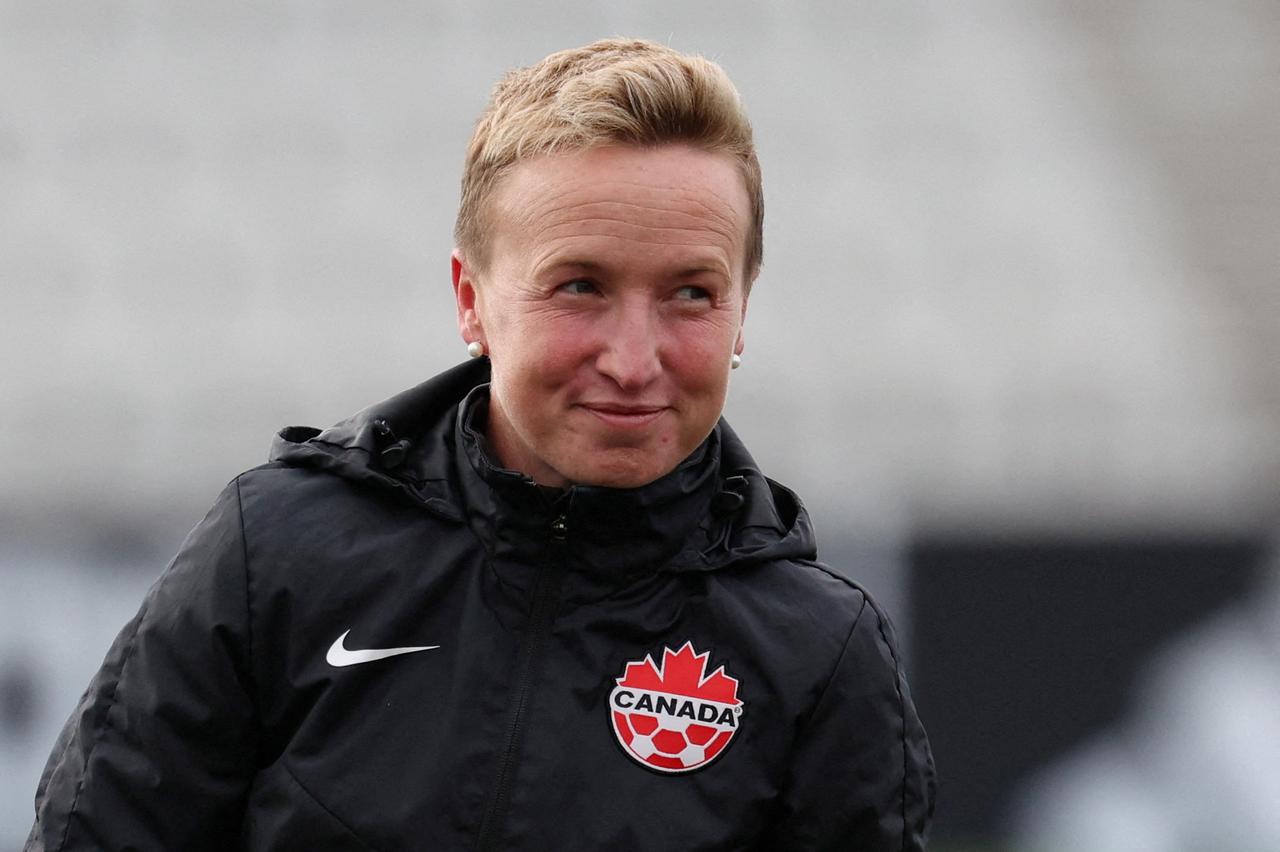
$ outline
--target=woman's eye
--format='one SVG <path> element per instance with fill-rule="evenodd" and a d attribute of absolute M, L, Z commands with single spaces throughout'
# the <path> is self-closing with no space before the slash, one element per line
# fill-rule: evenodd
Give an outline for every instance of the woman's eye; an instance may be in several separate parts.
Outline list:
<path fill-rule="evenodd" d="M 596 292 L 596 286 L 589 281 L 585 280 L 573 280 L 560 285 L 559 289 L 566 292 L 576 295 L 588 295 Z"/>
<path fill-rule="evenodd" d="M 710 298 L 710 292 L 706 289 L 702 287 L 694 285 L 690 285 L 679 288 L 676 292 L 678 299 L 697 300 L 704 300 Z"/>

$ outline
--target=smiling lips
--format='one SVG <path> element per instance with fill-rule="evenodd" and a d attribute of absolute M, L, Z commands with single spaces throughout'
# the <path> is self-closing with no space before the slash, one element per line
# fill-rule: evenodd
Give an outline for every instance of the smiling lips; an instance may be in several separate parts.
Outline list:
<path fill-rule="evenodd" d="M 651 423 L 659 417 L 668 409 L 664 406 L 645 406 L 623 405 L 603 403 L 581 403 L 581 407 L 608 425 L 621 428 L 638 427 Z"/>

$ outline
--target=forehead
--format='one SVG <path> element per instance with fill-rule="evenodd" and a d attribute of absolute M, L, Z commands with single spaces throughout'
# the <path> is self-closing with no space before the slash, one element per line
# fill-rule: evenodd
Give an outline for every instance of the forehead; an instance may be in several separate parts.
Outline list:
<path fill-rule="evenodd" d="M 491 260 L 536 264 L 561 252 L 595 248 L 602 252 L 633 252 L 678 255 L 702 254 L 718 256 L 733 274 L 742 274 L 751 206 L 744 179 L 735 160 L 728 156 L 678 145 L 654 147 L 609 146 L 536 157 L 516 164 L 503 178 L 492 199 L 490 244 L 493 250 Z"/>

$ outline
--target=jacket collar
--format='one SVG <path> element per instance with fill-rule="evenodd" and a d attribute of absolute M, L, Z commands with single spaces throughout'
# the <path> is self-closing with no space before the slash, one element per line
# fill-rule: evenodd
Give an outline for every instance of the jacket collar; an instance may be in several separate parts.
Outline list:
<path fill-rule="evenodd" d="M 698 563 L 713 534 L 713 500 L 722 487 L 720 472 L 720 437 L 718 429 L 671 473 L 643 487 L 627 489 L 575 485 L 564 489 L 543 488 L 521 473 L 501 468 L 491 456 L 483 431 L 489 403 L 488 384 L 474 388 L 458 408 L 455 430 L 458 478 L 469 523 L 499 563 L 539 564 L 550 558 L 562 559 L 571 572 L 620 583 L 674 565 Z"/>

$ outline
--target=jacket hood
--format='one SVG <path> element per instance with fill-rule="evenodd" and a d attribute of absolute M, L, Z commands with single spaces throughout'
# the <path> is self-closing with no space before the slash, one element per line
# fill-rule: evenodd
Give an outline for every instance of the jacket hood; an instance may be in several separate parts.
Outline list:
<path fill-rule="evenodd" d="M 497 466 L 487 451 L 482 426 L 488 403 L 489 360 L 476 358 L 326 428 L 287 427 L 274 438 L 270 461 L 324 471 L 418 505 L 449 521 L 470 523 L 492 551 L 517 551 L 538 545 L 552 525 L 568 523 L 573 551 L 583 566 L 606 564 L 609 571 L 623 576 L 662 564 L 672 571 L 711 570 L 730 564 L 768 560 L 817 558 L 811 522 L 797 495 L 764 476 L 730 426 L 722 418 L 706 441 L 671 473 L 641 488 L 621 489 L 587 486 L 553 489 L 539 486 L 526 476 Z"/>

